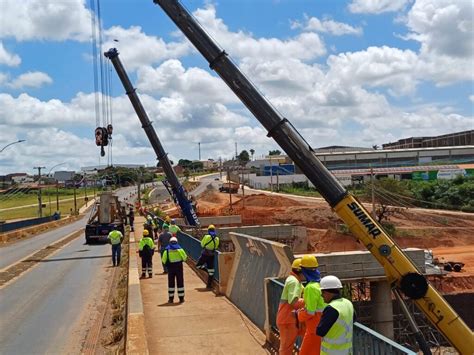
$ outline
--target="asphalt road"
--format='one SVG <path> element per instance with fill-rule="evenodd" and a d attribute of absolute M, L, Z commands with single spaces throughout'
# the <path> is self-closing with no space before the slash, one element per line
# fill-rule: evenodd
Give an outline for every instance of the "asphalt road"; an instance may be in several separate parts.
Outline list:
<path fill-rule="evenodd" d="M 1 316 L 0 329 L 0 354 L 56 354 L 79 353 L 86 333 L 85 325 L 94 311 L 95 304 L 100 301 L 101 289 L 101 281 L 111 272 L 110 245 L 84 245 L 83 238 L 78 238 L 57 253 L 41 261 L 34 267 L 0 290 L 0 312 Z"/>

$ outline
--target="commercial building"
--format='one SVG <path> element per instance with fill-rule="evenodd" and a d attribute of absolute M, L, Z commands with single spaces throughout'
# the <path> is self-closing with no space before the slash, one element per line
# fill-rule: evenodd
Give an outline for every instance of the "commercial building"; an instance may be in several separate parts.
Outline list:
<path fill-rule="evenodd" d="M 383 149 L 391 149 L 414 148 L 441 147 L 463 146 L 474 145 L 474 130 L 469 130 L 460 132 L 431 137 L 413 137 L 401 139 L 396 142 L 391 143 L 387 143 L 382 145 Z"/>

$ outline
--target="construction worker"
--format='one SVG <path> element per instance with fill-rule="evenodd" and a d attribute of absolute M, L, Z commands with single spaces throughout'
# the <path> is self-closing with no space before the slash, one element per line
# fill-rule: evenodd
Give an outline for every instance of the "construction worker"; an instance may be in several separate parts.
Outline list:
<path fill-rule="evenodd" d="M 147 217 L 147 221 L 149 225 L 151 225 L 152 230 L 153 238 L 156 239 L 158 238 L 158 229 L 159 223 L 158 225 L 157 221 L 152 214 L 148 214 Z"/>
<path fill-rule="evenodd" d="M 139 242 L 139 248 L 138 253 L 142 260 L 142 273 L 140 278 L 145 278 L 147 272 L 150 279 L 152 277 L 152 258 L 154 253 L 155 245 L 152 238 L 149 236 L 151 235 L 148 230 L 145 229 L 143 232 L 143 236 Z"/>
<path fill-rule="evenodd" d="M 112 231 L 108 234 L 107 238 L 112 246 L 112 258 L 113 266 L 119 266 L 121 257 L 121 244 L 124 238 L 122 233 L 118 230 L 116 226 L 114 226 Z"/>
<path fill-rule="evenodd" d="M 304 300 L 304 309 L 300 309 L 298 312 L 298 320 L 305 323 L 306 329 L 300 351 L 299 355 L 307 355 L 311 354 L 320 355 L 321 337 L 316 334 L 316 329 L 319 323 L 325 305 L 320 288 L 320 284 L 319 283 L 321 279 L 318 267 L 318 261 L 314 255 L 303 255 L 301 263 L 301 271 L 307 282 L 304 288 L 303 298 Z"/>
<path fill-rule="evenodd" d="M 172 236 L 170 232 L 169 233 L 169 228 L 168 224 L 164 223 L 162 226 L 162 233 L 159 235 L 157 243 L 158 245 L 158 249 L 160 252 L 163 268 L 163 272 L 165 275 L 168 271 L 167 266 L 163 261 L 163 254 L 166 248 L 169 244 Z"/>
<path fill-rule="evenodd" d="M 301 272 L 301 258 L 296 258 L 292 264 L 292 270 L 286 280 L 280 300 L 277 316 L 276 324 L 279 330 L 280 336 L 280 340 L 279 355 L 292 355 L 296 339 L 299 334 L 299 324 L 296 311 L 304 306 L 304 302 L 302 298 L 302 293 L 304 288 L 301 282 L 304 278 Z"/>
<path fill-rule="evenodd" d="M 181 231 L 180 227 L 177 224 L 176 226 L 176 221 L 175 219 L 171 219 L 169 227 L 169 231 L 173 236 L 177 236 L 177 233 Z"/>
<path fill-rule="evenodd" d="M 201 243 L 202 250 L 201 255 L 196 265 L 197 269 L 202 269 L 206 268 L 208 273 L 207 288 L 212 288 L 212 282 L 214 274 L 214 258 L 219 245 L 219 239 L 217 235 L 215 230 L 215 226 L 211 224 L 208 227 L 208 233 L 202 238 Z"/>
<path fill-rule="evenodd" d="M 134 231 L 134 212 L 133 207 L 130 207 L 128 216 L 129 220 L 129 224 L 132 232 Z"/>
<path fill-rule="evenodd" d="M 187 255 L 185 251 L 180 246 L 176 237 L 171 237 L 169 245 L 165 249 L 163 256 L 163 263 L 167 265 L 168 271 L 168 297 L 169 295 L 168 303 L 174 303 L 174 296 L 176 285 L 179 299 L 179 303 L 183 303 L 185 294 L 184 287 L 183 262 L 187 260 Z"/>
<path fill-rule="evenodd" d="M 170 225 L 171 219 L 169 215 L 166 215 L 164 221 L 166 224 Z"/>
<path fill-rule="evenodd" d="M 353 323 L 354 311 L 353 304 L 347 299 L 341 297 L 342 282 L 335 276 L 329 275 L 321 279 L 320 286 L 324 300 L 327 304 L 322 314 L 321 319 L 316 331 L 316 334 L 322 338 L 321 349 L 321 354 L 352 354 Z"/>

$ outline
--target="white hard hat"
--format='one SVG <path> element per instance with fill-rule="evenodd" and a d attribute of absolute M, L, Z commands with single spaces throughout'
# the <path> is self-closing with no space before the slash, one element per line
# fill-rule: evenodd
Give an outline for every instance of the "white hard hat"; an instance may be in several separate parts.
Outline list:
<path fill-rule="evenodd" d="M 341 281 L 336 276 L 330 275 L 322 278 L 320 282 L 320 288 L 321 290 L 334 289 L 340 289 L 343 287 Z"/>
<path fill-rule="evenodd" d="M 177 243 L 178 241 L 179 240 L 175 237 L 171 237 L 169 241 L 171 243 Z"/>

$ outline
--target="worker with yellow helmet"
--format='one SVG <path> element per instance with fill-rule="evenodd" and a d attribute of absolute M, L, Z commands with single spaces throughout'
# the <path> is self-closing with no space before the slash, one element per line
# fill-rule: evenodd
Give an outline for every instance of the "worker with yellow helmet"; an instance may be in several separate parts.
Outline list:
<path fill-rule="evenodd" d="M 319 355 L 321 347 L 321 337 L 316 334 L 316 329 L 320 321 L 322 312 L 326 305 L 322 296 L 320 285 L 321 277 L 318 268 L 318 263 L 317 258 L 313 255 L 303 255 L 301 262 L 302 273 L 307 282 L 303 292 L 304 308 L 299 310 L 298 317 L 299 321 L 305 323 L 306 329 L 299 355 Z"/>
<path fill-rule="evenodd" d="M 301 258 L 296 258 L 292 263 L 292 269 L 289 275 L 286 279 L 279 305 L 276 322 L 280 335 L 280 340 L 279 355 L 292 355 L 296 339 L 299 334 L 299 323 L 295 311 L 303 306 L 304 304 L 302 297 L 303 287 L 302 282 L 304 278 L 301 271 Z"/>
<path fill-rule="evenodd" d="M 216 251 L 219 246 L 219 238 L 216 233 L 215 226 L 211 224 L 208 227 L 208 233 L 202 238 L 201 242 L 201 246 L 202 250 L 201 255 L 196 265 L 197 269 L 206 269 L 208 274 L 207 288 L 211 288 L 214 275 L 214 262 Z"/>
<path fill-rule="evenodd" d="M 146 229 L 143 230 L 143 236 L 139 242 L 139 248 L 138 253 L 142 260 L 142 273 L 140 278 L 145 278 L 147 271 L 150 279 L 153 274 L 152 266 L 153 268 L 152 262 L 152 258 L 154 253 L 155 245 L 153 239 L 151 238 L 152 234 Z"/>

